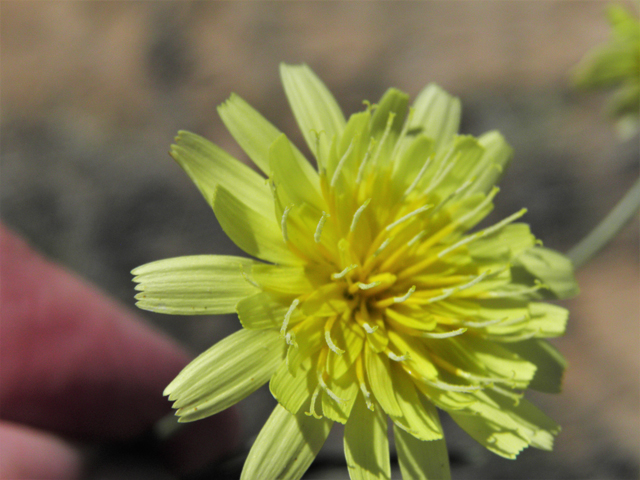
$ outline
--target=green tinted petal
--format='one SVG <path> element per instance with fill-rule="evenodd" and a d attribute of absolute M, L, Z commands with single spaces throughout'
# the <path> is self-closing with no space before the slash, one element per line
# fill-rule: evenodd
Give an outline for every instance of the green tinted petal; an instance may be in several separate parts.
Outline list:
<path fill-rule="evenodd" d="M 180 408 L 176 413 L 182 422 L 193 421 L 219 412 L 240 401 L 265 383 L 271 376 L 282 361 L 285 344 L 276 331 L 253 331 L 243 329 L 227 337 L 193 360 L 166 388 L 164 394 L 169 395 L 169 399 L 175 401 L 174 408 Z"/>
<path fill-rule="evenodd" d="M 291 374 L 287 365 L 283 362 L 271 379 L 269 386 L 272 394 L 277 401 L 292 414 L 296 414 L 304 403 L 310 398 L 318 382 L 311 367 L 311 358 L 309 357 L 301 365 L 302 369 L 297 371 L 295 376 Z"/>
<path fill-rule="evenodd" d="M 176 144 L 171 146 L 170 154 L 196 184 L 207 202 L 212 205 L 216 185 L 220 185 L 244 199 L 244 201 L 252 210 L 273 212 L 273 198 L 264 178 L 247 166 L 235 159 L 227 153 L 209 141 L 195 134 L 181 130 L 175 140 Z"/>
<path fill-rule="evenodd" d="M 514 388 L 525 388 L 534 376 L 536 369 L 535 365 L 520 358 L 511 351 L 492 341 L 469 335 L 462 335 L 446 339 L 434 340 L 428 343 L 431 350 L 448 362 L 471 374 L 485 377 L 498 379 Z M 465 378 L 463 373 L 460 378 Z"/>
<path fill-rule="evenodd" d="M 319 213 L 326 209 L 324 201 L 320 193 L 320 187 L 318 174 L 305 159 L 296 156 L 291 144 L 286 136 L 283 134 L 274 141 L 269 149 L 269 163 L 272 177 L 277 189 L 284 189 L 289 200 L 296 205 L 306 203 L 318 209 Z"/>
<path fill-rule="evenodd" d="M 393 330 L 389 329 L 388 332 L 390 341 L 402 355 L 408 355 L 407 365 L 419 375 L 425 378 L 432 379 L 437 378 L 438 371 L 429 358 L 429 353 L 425 347 L 425 343 L 413 337 L 398 334 Z"/>
<path fill-rule="evenodd" d="M 507 458 L 514 458 L 524 448 L 530 445 L 534 447 L 547 450 L 551 448 L 554 436 L 560 431 L 558 425 L 527 401 L 522 399 L 514 403 L 514 399 L 486 390 L 475 394 L 479 401 L 470 406 L 466 411 L 449 412 L 453 419 L 468 433 L 476 440 L 490 450 Z"/>
<path fill-rule="evenodd" d="M 368 149 L 371 135 L 370 128 L 371 112 L 367 111 L 357 113 L 350 116 L 343 133 L 338 142 L 335 154 L 329 157 L 326 167 L 327 178 L 332 183 L 336 168 L 340 165 L 340 176 L 345 179 L 346 186 L 352 189 L 356 180 L 360 161 L 362 160 Z M 337 184 L 339 179 L 335 179 Z"/>
<path fill-rule="evenodd" d="M 565 333 L 569 313 L 567 309 L 548 303 L 532 302 L 529 306 L 529 310 L 531 315 L 530 326 L 529 328 L 534 329 L 539 333 L 535 336 L 543 338 L 560 336 Z"/>
<path fill-rule="evenodd" d="M 278 404 L 260 432 L 247 457 L 241 476 L 241 480 L 270 479 L 294 480 L 300 479 L 314 459 L 327 438 L 333 422 L 325 419 L 316 419 L 301 412 L 295 415 L 290 414 L 284 407 Z"/>
<path fill-rule="evenodd" d="M 363 335 L 359 327 L 343 322 L 336 322 L 331 332 L 332 341 L 340 348 L 346 351 L 341 355 L 334 354 L 328 356 L 327 363 L 327 372 L 329 376 L 338 379 L 342 377 L 353 370 L 353 364 L 360 356 L 364 343 Z"/>
<path fill-rule="evenodd" d="M 489 450 L 503 457 L 511 459 L 515 459 L 520 452 L 530 444 L 527 441 L 513 431 L 507 430 L 502 431 L 496 427 L 491 421 L 483 417 L 473 414 L 461 413 L 457 412 L 448 412 L 456 423 L 468 434 L 478 442 Z"/>
<path fill-rule="evenodd" d="M 318 133 L 326 132 L 319 137 L 320 142 L 328 143 L 322 148 L 328 150 L 328 144 L 334 135 L 339 138 L 343 131 L 346 122 L 341 110 L 334 97 L 322 82 L 307 65 L 292 65 L 280 64 L 280 72 L 284 89 L 295 117 L 302 133 L 311 151 L 318 158 Z"/>
<path fill-rule="evenodd" d="M 579 294 L 579 288 L 574 276 L 573 267 L 569 259 L 556 251 L 541 247 L 537 247 L 531 249 L 519 256 L 515 263 L 524 267 L 533 276 L 549 287 L 550 291 L 554 294 L 556 298 L 568 298 Z"/>
<path fill-rule="evenodd" d="M 300 325 L 296 325 L 295 340 L 297 347 L 292 346 L 288 348 L 287 358 L 287 362 L 290 372 L 295 375 L 300 367 L 300 364 L 308 357 L 314 354 L 323 346 L 324 326 L 326 319 L 321 317 L 308 317 L 300 322 Z"/>
<path fill-rule="evenodd" d="M 429 399 L 429 401 L 438 407 L 449 412 L 467 408 L 477 400 L 470 394 L 444 390 L 420 382 L 416 382 L 415 385 L 425 397 Z"/>
<path fill-rule="evenodd" d="M 267 292 L 260 292 L 244 298 L 237 303 L 236 308 L 240 321 L 244 328 L 251 329 L 281 328 L 285 316 L 291 304 L 291 300 L 287 300 L 279 298 Z"/>
<path fill-rule="evenodd" d="M 408 107 L 409 95 L 394 88 L 390 88 L 385 93 L 376 107 L 373 117 L 371 119 L 371 135 L 379 142 L 385 141 L 383 145 L 378 144 L 376 148 L 381 150 L 376 155 L 377 162 L 373 165 L 373 169 L 380 165 L 384 165 L 384 162 L 392 159 L 390 155 L 401 132 L 403 127 Z M 390 115 L 394 115 L 390 127 L 387 123 L 391 120 Z M 387 134 L 385 139 L 385 132 L 389 129 Z"/>
<path fill-rule="evenodd" d="M 395 88 L 389 88 L 382 97 L 376 106 L 374 114 L 371 120 L 371 135 L 380 137 L 386 128 L 389 114 L 394 113 L 394 120 L 392 126 L 392 130 L 396 135 L 400 133 L 404 122 L 404 118 L 407 112 L 409 96 L 405 93 Z"/>
<path fill-rule="evenodd" d="M 287 295 L 298 295 L 311 292 L 316 290 L 316 288 L 326 283 L 327 278 L 312 271 L 308 268 L 261 264 L 255 263 L 256 268 L 251 270 L 251 278 L 260 285 L 263 289 Z"/>
<path fill-rule="evenodd" d="M 476 179 L 472 187 L 464 193 L 466 195 L 478 192 L 484 193 L 488 193 L 492 187 L 496 185 L 502 176 L 504 171 L 510 162 L 513 156 L 513 150 L 502 135 L 502 134 L 496 131 L 492 131 L 481 135 L 478 139 L 479 144 L 484 148 L 484 153 L 473 170 L 469 175 Z"/>
<path fill-rule="evenodd" d="M 451 479 L 449 460 L 446 444 L 444 439 L 425 441 L 420 440 L 394 425 L 394 433 L 399 464 L 403 478 L 414 480 L 447 480 Z"/>
<path fill-rule="evenodd" d="M 157 261 L 138 267 L 132 271 L 133 281 L 137 283 L 136 290 L 141 291 L 135 297 L 139 308 L 161 313 L 188 315 L 201 314 L 219 314 L 233 312 L 238 301 L 259 291 L 242 276 L 242 270 L 250 270 L 255 261 L 241 257 L 208 255 L 174 258 Z"/>
<path fill-rule="evenodd" d="M 515 406 L 511 400 L 494 393 L 493 398 L 497 400 L 505 412 L 520 425 L 531 445 L 535 448 L 549 451 L 552 450 L 554 438 L 560 431 L 560 427 L 549 417 L 527 400 L 523 399 Z"/>
<path fill-rule="evenodd" d="M 426 163 L 434 153 L 435 142 L 432 138 L 422 135 L 418 135 L 411 143 L 402 153 L 402 154 L 394 163 L 394 168 L 392 176 L 392 185 L 400 190 L 398 193 L 403 194 L 408 187 L 412 184 Z M 429 161 L 433 162 L 433 158 Z"/>
<path fill-rule="evenodd" d="M 566 361 L 562 355 L 550 344 L 544 340 L 534 339 L 515 343 L 505 344 L 504 346 L 514 352 L 520 357 L 536 365 L 537 367 L 536 373 L 528 388 L 547 393 L 560 393 L 564 372 L 567 365 Z"/>
<path fill-rule="evenodd" d="M 514 258 L 526 250 L 534 246 L 536 239 L 530 230 L 529 225 L 522 223 L 514 223 L 505 226 L 494 233 L 470 243 L 468 246 L 469 253 L 475 260 L 503 262 L 507 262 Z"/>
<path fill-rule="evenodd" d="M 352 371 L 341 378 L 335 379 L 330 377 L 327 385 L 332 392 L 341 400 L 337 401 L 324 391 L 321 396 L 322 410 L 323 415 L 332 420 L 345 424 L 348 420 L 354 404 L 360 392 L 356 376 Z"/>
<path fill-rule="evenodd" d="M 445 198 L 454 192 L 466 182 L 474 179 L 474 170 L 480 159 L 484 154 L 484 149 L 474 137 L 470 136 L 456 136 L 450 149 L 440 155 L 438 159 L 441 164 L 439 166 L 437 161 L 434 166 L 438 166 L 438 169 L 432 169 L 434 175 L 425 175 L 427 190 L 436 193 L 441 198 Z"/>
<path fill-rule="evenodd" d="M 382 408 L 378 404 L 373 412 L 368 409 L 362 395 L 358 395 L 350 417 L 345 427 L 344 438 L 344 450 L 351 480 L 369 480 L 390 479 L 390 466 L 389 445 L 386 416 Z"/>
<path fill-rule="evenodd" d="M 279 226 L 274 217 L 273 210 L 266 212 L 263 208 L 254 209 L 245 196 L 240 197 L 219 185 L 215 191 L 213 206 L 214 212 L 222 228 L 235 244 L 249 254 L 261 259 L 279 264 L 292 265 L 302 264 L 301 260 L 290 251 L 284 242 Z"/>
<path fill-rule="evenodd" d="M 280 136 L 281 132 L 239 96 L 233 93 L 228 100 L 218 106 L 218 112 L 226 126 L 235 139 L 256 165 L 266 174 L 270 173 L 268 154 L 268 149 L 275 139 Z"/>
<path fill-rule="evenodd" d="M 365 365 L 367 376 L 373 395 L 388 415 L 394 416 L 403 415 L 396 400 L 388 357 L 386 355 L 373 352 L 370 347 L 365 346 Z"/>
<path fill-rule="evenodd" d="M 461 105 L 459 99 L 450 95 L 438 86 L 434 84 L 429 84 L 417 97 L 413 105 L 414 113 L 409 126 L 409 130 L 416 130 L 425 135 L 435 140 L 436 144 L 436 151 L 447 145 L 458 131 L 460 121 L 461 109 Z"/>
<path fill-rule="evenodd" d="M 392 367 L 393 375 L 393 381 L 395 389 L 397 402 L 402 412 L 402 416 L 396 417 L 392 417 L 396 425 L 407 431 L 414 437 L 420 440 L 430 441 L 434 440 L 441 439 L 443 435 L 441 426 L 436 409 L 431 403 L 423 403 L 419 397 L 412 381 L 400 366 Z"/>

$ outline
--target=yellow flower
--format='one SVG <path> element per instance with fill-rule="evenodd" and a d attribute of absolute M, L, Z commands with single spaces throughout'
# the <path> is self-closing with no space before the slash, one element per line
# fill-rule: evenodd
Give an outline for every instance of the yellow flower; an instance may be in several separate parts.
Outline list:
<path fill-rule="evenodd" d="M 612 115 L 620 119 L 619 124 L 622 133 L 629 132 L 624 136 L 628 136 L 638 130 L 640 109 L 640 20 L 620 5 L 611 5 L 608 10 L 608 17 L 612 28 L 610 40 L 587 53 L 574 72 L 574 78 L 577 86 L 585 88 L 595 88 L 618 87 L 610 102 L 609 110 Z"/>
<path fill-rule="evenodd" d="M 378 103 L 346 120 L 331 93 L 307 66 L 280 66 L 287 98 L 318 167 L 317 171 L 285 136 L 235 94 L 218 111 L 233 136 L 267 179 L 212 144 L 191 133 L 181 132 L 170 152 L 200 189 L 227 235 L 248 254 L 261 260 L 228 256 L 196 256 L 157 261 L 134 270 L 139 308 L 179 314 L 219 314 L 237 311 L 243 328 L 199 356 L 165 389 L 182 421 L 196 420 L 228 408 L 267 382 L 279 403 L 259 435 L 245 463 L 242 479 L 300 478 L 322 446 L 334 422 L 345 423 L 344 450 L 351 478 L 390 478 L 387 415 L 393 422 L 400 467 L 406 479 L 449 477 L 449 466 L 437 408 L 444 410 L 477 441 L 503 457 L 513 458 L 527 445 L 550 450 L 559 427 L 519 393 L 527 387 L 548 392 L 558 392 L 565 361 L 543 338 L 562 335 L 568 315 L 566 309 L 537 300 L 577 293 L 570 262 L 558 253 L 537 246 L 527 224 L 515 223 L 526 211 L 520 210 L 497 224 L 470 232 L 491 210 L 497 181 L 513 153 L 499 132 L 490 132 L 477 138 L 457 134 L 461 102 L 433 84 L 425 87 L 409 110 L 407 94 L 390 88 Z"/>

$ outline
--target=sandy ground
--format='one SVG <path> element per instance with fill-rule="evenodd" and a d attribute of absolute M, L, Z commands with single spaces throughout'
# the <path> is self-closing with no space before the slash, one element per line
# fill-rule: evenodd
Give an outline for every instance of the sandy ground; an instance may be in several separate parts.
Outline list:
<path fill-rule="evenodd" d="M 530 1 L 510 2 L 306 2 L 48 2 L 1 2 L 1 220 L 25 235 L 34 245 L 133 307 L 130 269 L 159 258 L 202 253 L 240 253 L 222 233 L 210 209 L 166 153 L 177 129 L 187 129 L 206 136 L 241 159 L 247 160 L 218 120 L 215 109 L 232 91 L 240 94 L 296 141 L 301 141 L 278 80 L 279 62 L 307 62 L 327 83 L 347 113 L 359 110 L 363 99 L 375 100 L 391 85 L 415 95 L 431 80 L 463 99 L 463 133 L 477 134 L 494 128 L 503 132 L 517 152 L 496 203 L 495 219 L 528 206 L 527 220 L 545 245 L 565 251 L 597 224 L 638 176 L 638 137 L 620 143 L 610 120 L 603 115 L 606 95 L 575 92 L 568 82 L 569 72 L 587 50 L 608 37 L 603 2 Z M 486 452 L 445 419 L 454 475 L 458 479 L 637 479 L 640 456 L 640 355 L 638 222 L 636 218 L 600 256 L 577 274 L 583 294 L 565 303 L 573 312 L 566 336 L 555 343 L 570 361 L 563 395 L 532 397 L 564 427 L 553 452 L 527 451 L 514 463 Z M 144 314 L 197 353 L 238 327 L 236 318 L 181 318 Z M 90 478 L 166 478 L 129 458 L 98 457 Z M 346 478 L 338 430 L 333 434 L 307 478 Z M 274 404 L 264 389 L 242 405 L 247 446 Z M 203 478 L 237 477 L 238 459 L 204 473 Z"/>

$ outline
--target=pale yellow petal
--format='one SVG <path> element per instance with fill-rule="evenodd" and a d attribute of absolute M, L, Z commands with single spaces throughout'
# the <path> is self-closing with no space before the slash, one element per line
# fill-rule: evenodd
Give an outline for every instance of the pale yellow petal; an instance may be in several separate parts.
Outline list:
<path fill-rule="evenodd" d="M 242 274 L 243 269 L 249 270 L 255 261 L 240 257 L 212 255 L 201 255 L 166 259 L 144 265 L 133 270 L 133 281 L 137 283 L 136 288 L 139 292 L 136 296 L 138 308 L 161 313 L 188 315 L 203 314 L 217 314 L 233 312 L 237 303 L 241 300 L 256 293 L 258 289 L 247 281 Z"/>
<path fill-rule="evenodd" d="M 248 201 L 247 197 L 240 197 L 219 185 L 216 189 L 213 201 L 213 208 L 217 218 L 226 234 L 242 249 L 249 254 L 264 260 L 285 265 L 298 265 L 304 263 L 291 252 L 283 240 L 279 225 L 276 221 L 273 211 L 268 204 L 255 208 Z"/>
<path fill-rule="evenodd" d="M 424 441 L 418 439 L 394 425 L 394 434 L 400 469 L 404 479 L 419 480 L 450 480 L 451 476 L 448 456 L 446 444 L 444 438 L 438 440 Z"/>
<path fill-rule="evenodd" d="M 333 423 L 326 419 L 316 419 L 301 412 L 294 416 L 278 404 L 263 427 L 250 451 L 242 471 L 241 480 L 271 479 L 292 480 L 300 479 L 315 458 L 326 439 Z"/>
<path fill-rule="evenodd" d="M 267 381 L 282 362 L 285 344 L 275 331 L 260 331 L 243 329 L 227 337 L 193 360 L 166 388 L 164 394 L 174 401 L 174 408 L 178 408 L 177 414 L 182 422 L 193 421 L 219 412 L 233 405 L 253 392 Z"/>
<path fill-rule="evenodd" d="M 379 480 L 390 479 L 391 472 L 390 467 L 389 444 L 387 429 L 387 421 L 383 409 L 378 405 L 373 412 L 368 409 L 362 395 L 359 394 L 345 428 L 344 439 L 344 451 L 351 480 Z"/>

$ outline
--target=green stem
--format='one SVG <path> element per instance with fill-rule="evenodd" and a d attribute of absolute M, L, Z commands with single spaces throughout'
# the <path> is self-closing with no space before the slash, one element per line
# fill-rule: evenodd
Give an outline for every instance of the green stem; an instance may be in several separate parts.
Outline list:
<path fill-rule="evenodd" d="M 567 253 L 573 264 L 575 269 L 580 268 L 592 258 L 618 233 L 640 208 L 640 177 L 621 200 L 611 211 L 600 224 L 595 227 L 591 232 Z"/>

